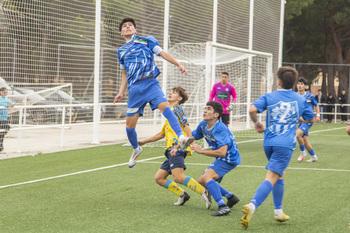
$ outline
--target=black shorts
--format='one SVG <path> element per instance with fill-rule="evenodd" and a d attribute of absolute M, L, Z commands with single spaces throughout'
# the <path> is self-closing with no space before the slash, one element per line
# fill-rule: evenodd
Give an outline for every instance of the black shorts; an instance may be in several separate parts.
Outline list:
<path fill-rule="evenodd" d="M 179 151 L 178 150 L 175 157 L 174 155 L 174 157 L 170 155 L 170 150 L 166 150 L 164 154 L 167 158 L 161 166 L 160 169 L 167 171 L 169 174 L 173 174 L 171 172 L 172 169 L 177 168 L 183 168 L 185 171 L 186 167 L 184 161 L 187 155 L 187 152 Z"/>
<path fill-rule="evenodd" d="M 227 127 L 230 121 L 230 114 L 222 114 L 221 118 L 223 123 L 224 123 Z"/>

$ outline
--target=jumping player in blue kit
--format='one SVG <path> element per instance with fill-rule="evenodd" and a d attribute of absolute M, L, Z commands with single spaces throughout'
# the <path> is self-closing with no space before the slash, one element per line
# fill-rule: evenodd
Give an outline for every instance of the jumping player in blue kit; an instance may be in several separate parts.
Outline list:
<path fill-rule="evenodd" d="M 297 138 L 301 152 L 301 153 L 297 160 L 300 162 L 303 161 L 307 154 L 306 155 L 305 147 L 311 156 L 311 158 L 306 162 L 317 162 L 318 158 L 315 153 L 308 138 L 309 138 L 309 131 L 313 125 L 313 123 L 309 123 L 303 122 L 301 121 L 298 125 L 298 129 L 296 133 L 297 134 Z M 315 98 L 312 94 L 306 91 L 305 90 L 305 89 L 307 82 L 305 78 L 303 77 L 299 77 L 297 83 L 297 85 L 298 93 L 302 95 L 306 100 L 310 109 L 312 110 L 313 106 L 315 106 L 317 115 L 316 116 L 315 121 L 318 122 L 320 121 L 320 112 L 317 100 Z"/>
<path fill-rule="evenodd" d="M 128 86 L 129 97 L 127 109 L 126 122 L 126 130 L 129 141 L 133 147 L 133 151 L 128 164 L 131 169 L 134 166 L 138 157 L 142 153 L 142 149 L 138 144 L 137 134 L 135 129 L 139 117 L 143 115 L 143 111 L 146 104 L 149 103 L 152 110 L 159 109 L 168 120 L 171 127 L 177 135 L 182 149 L 187 148 L 189 144 L 194 141 L 193 137 L 186 138 L 183 134 L 181 127 L 176 117 L 170 108 L 167 99 L 162 90 L 156 77 L 161 73 L 154 61 L 153 53 L 159 56 L 178 67 L 181 72 L 187 75 L 186 69 L 168 53 L 162 50 L 155 38 L 151 36 L 145 37 L 136 36 L 136 22 L 131 18 L 124 18 L 119 25 L 120 34 L 124 37 L 126 44 L 119 48 L 117 52 L 122 72 L 122 77 L 120 90 L 115 98 L 114 103 L 121 102 L 127 86 Z"/>
<path fill-rule="evenodd" d="M 304 122 L 312 123 L 314 120 L 314 115 L 304 97 L 291 90 L 297 79 L 298 73 L 293 67 L 280 67 L 277 73 L 278 78 L 277 82 L 278 86 L 278 90 L 271 93 L 267 93 L 263 95 L 251 105 L 249 112 L 252 120 L 254 122 L 256 131 L 260 133 L 264 132 L 264 139 L 263 146 L 268 162 L 266 166 L 267 172 L 265 179 L 258 188 L 251 202 L 243 207 L 243 211 L 244 215 L 241 219 L 241 226 L 246 229 L 249 225 L 251 219 L 255 210 L 261 205 L 272 191 L 273 196 L 275 220 L 279 222 L 284 222 L 290 219 L 283 211 L 282 206 L 284 191 L 284 182 L 285 172 L 291 159 L 294 150 L 296 145 L 296 126 L 301 117 Z M 266 128 L 264 131 L 264 126 L 259 122 L 257 114 L 267 110 L 266 117 Z"/>

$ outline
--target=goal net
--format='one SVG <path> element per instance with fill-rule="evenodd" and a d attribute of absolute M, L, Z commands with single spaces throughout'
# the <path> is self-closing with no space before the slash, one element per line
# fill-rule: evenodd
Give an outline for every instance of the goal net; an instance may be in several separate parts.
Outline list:
<path fill-rule="evenodd" d="M 229 82 L 234 85 L 237 95 L 237 102 L 230 116 L 231 117 L 229 127 L 236 137 L 253 138 L 262 138 L 264 134 L 259 134 L 254 130 L 254 126 L 249 117 L 249 108 L 252 102 L 256 100 L 262 94 L 272 91 L 273 78 L 272 71 L 272 55 L 268 53 L 259 52 L 211 42 L 205 43 L 183 43 L 175 44 L 169 51 L 172 56 L 185 66 L 188 72 L 188 76 L 182 75 L 176 66 L 168 65 L 166 71 L 160 79 L 161 84 L 166 87 L 166 94 L 175 86 L 180 85 L 185 88 L 190 97 L 188 101 L 183 106 L 190 123 L 191 128 L 194 129 L 202 119 L 203 111 L 205 105 L 208 100 L 211 89 L 214 83 L 220 81 L 221 72 L 229 72 Z M 148 146 L 165 146 L 164 142 L 155 142 Z M 265 115 L 260 113 L 259 118 L 261 122 L 265 122 Z M 163 66 L 162 60 L 157 60 L 159 66 Z M 165 81 L 166 85 L 163 85 Z"/>

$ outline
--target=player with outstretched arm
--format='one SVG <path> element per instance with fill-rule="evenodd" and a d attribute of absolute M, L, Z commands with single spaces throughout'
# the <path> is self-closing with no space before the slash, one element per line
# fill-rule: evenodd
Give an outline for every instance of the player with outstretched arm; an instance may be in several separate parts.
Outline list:
<path fill-rule="evenodd" d="M 179 186 L 176 183 L 182 184 L 188 187 L 195 192 L 201 195 L 206 204 L 206 208 L 209 209 L 211 204 L 211 198 L 208 191 L 194 179 L 184 174 L 184 170 L 186 169 L 185 162 L 186 155 L 192 155 L 192 151 L 189 147 L 184 150 L 178 150 L 175 156 L 170 155 L 171 150 L 177 145 L 177 136 L 170 126 L 168 120 L 166 120 L 161 132 L 147 139 L 139 141 L 139 145 L 141 146 L 151 142 L 157 141 L 165 137 L 166 139 L 166 149 L 164 155 L 167 158 L 156 173 L 155 178 L 156 183 L 172 192 L 178 196 L 178 201 L 173 204 L 178 206 L 182 205 L 190 199 L 190 195 Z M 181 105 L 187 101 L 188 97 L 186 90 L 179 86 L 178 86 L 171 90 L 168 96 L 168 100 L 169 104 L 181 125 L 183 131 L 188 137 L 192 134 L 184 111 Z M 174 181 L 167 178 L 171 174 L 173 175 Z"/>
<path fill-rule="evenodd" d="M 219 120 L 223 111 L 223 107 L 221 103 L 214 101 L 209 101 L 206 105 L 203 116 L 203 120 L 196 129 L 192 131 L 192 136 L 197 140 L 205 138 L 211 150 L 204 150 L 198 145 L 193 143 L 191 147 L 195 152 L 211 157 L 215 157 L 215 160 L 204 172 L 199 178 L 198 182 L 207 188 L 215 201 L 218 203 L 218 210 L 211 215 L 214 216 L 221 216 L 229 214 L 233 206 L 239 202 L 239 198 L 230 192 L 223 188 L 220 184 L 224 176 L 242 162 L 234 136 L 227 126 Z M 224 202 L 223 197 L 227 198 L 227 203 Z"/>
<path fill-rule="evenodd" d="M 133 18 L 124 18 L 119 25 L 120 34 L 124 37 L 126 44 L 119 48 L 117 52 L 122 72 L 122 79 L 120 89 L 114 100 L 114 103 L 122 101 L 123 96 L 127 86 L 128 87 L 129 97 L 126 118 L 126 130 L 128 139 L 132 146 L 133 151 L 128 164 L 131 169 L 134 166 L 138 157 L 142 152 L 142 148 L 138 145 L 137 134 L 135 129 L 139 117 L 143 115 L 143 111 L 146 104 L 149 103 L 152 110 L 158 108 L 169 122 L 170 126 L 174 130 L 178 137 L 180 142 L 181 148 L 187 148 L 189 144 L 193 141 L 193 138 L 186 138 L 183 134 L 179 122 L 171 109 L 156 77 L 161 73 L 154 61 L 154 54 L 159 56 L 178 67 L 181 72 L 187 75 L 186 69 L 168 53 L 160 47 L 157 40 L 153 36 L 143 37 L 136 35 L 136 24 Z"/>

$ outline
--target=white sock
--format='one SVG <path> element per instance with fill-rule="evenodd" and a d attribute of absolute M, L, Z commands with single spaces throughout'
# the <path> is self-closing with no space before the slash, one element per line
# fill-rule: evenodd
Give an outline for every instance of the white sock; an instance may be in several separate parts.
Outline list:
<path fill-rule="evenodd" d="M 140 147 L 139 145 L 136 149 L 132 149 L 136 152 L 139 152 L 141 148 Z"/>
<path fill-rule="evenodd" d="M 179 140 L 180 142 L 184 140 L 185 138 L 186 137 L 182 134 L 179 136 Z"/>
<path fill-rule="evenodd" d="M 246 206 L 248 206 L 252 213 L 254 213 L 256 209 L 256 206 L 252 203 L 250 203 Z"/>
<path fill-rule="evenodd" d="M 276 216 L 278 218 L 283 216 L 283 210 L 281 209 L 274 209 L 275 218 Z"/>

